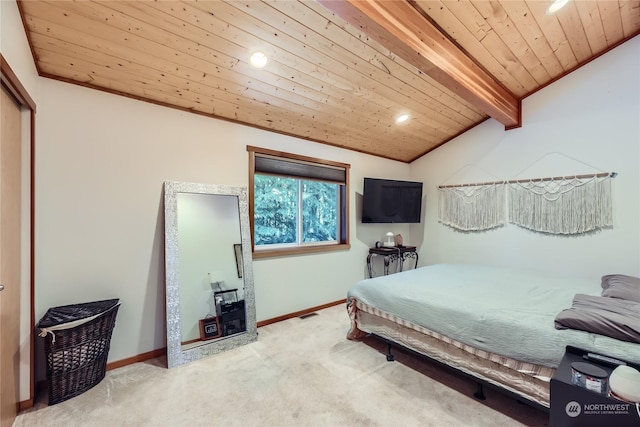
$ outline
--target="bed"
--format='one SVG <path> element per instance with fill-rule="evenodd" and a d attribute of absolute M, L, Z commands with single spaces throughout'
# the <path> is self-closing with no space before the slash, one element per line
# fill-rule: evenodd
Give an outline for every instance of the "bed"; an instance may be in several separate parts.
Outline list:
<path fill-rule="evenodd" d="M 556 329 L 554 322 L 558 314 L 571 306 L 575 295 L 600 296 L 600 283 L 589 279 L 553 277 L 530 272 L 471 265 L 453 265 L 439 264 L 361 281 L 348 290 L 347 307 L 351 323 L 348 339 L 359 339 L 371 334 L 419 353 L 478 379 L 480 384 L 491 384 L 514 394 L 523 400 L 547 408 L 549 407 L 549 382 L 560 362 L 568 345 L 640 364 L 640 344 L 571 328 Z"/>

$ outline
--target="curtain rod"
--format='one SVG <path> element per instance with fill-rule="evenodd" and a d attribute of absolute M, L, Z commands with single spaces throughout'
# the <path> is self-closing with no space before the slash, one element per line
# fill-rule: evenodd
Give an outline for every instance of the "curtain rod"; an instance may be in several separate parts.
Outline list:
<path fill-rule="evenodd" d="M 529 179 L 512 180 L 500 181 L 495 181 L 479 183 L 460 184 L 444 185 L 438 186 L 438 189 L 458 187 L 475 186 L 491 185 L 500 184 L 509 184 L 529 182 L 536 181 L 547 181 L 567 179 L 580 179 L 596 177 L 605 177 L 609 176 L 614 179 L 618 174 L 615 172 L 605 172 L 603 173 L 593 174 L 579 175 L 565 176 L 545 178 Z"/>

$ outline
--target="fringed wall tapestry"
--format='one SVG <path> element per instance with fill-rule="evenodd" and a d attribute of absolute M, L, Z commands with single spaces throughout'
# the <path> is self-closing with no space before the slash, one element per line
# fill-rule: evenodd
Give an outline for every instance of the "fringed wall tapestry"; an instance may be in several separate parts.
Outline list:
<path fill-rule="evenodd" d="M 613 225 L 612 212 L 611 178 L 616 174 L 602 173 L 601 174 L 548 178 L 533 180 L 519 180 L 507 182 L 508 194 L 508 210 L 509 222 L 528 229 L 545 233 L 570 235 L 585 233 Z"/>
<path fill-rule="evenodd" d="M 439 186 L 439 210 L 438 221 L 453 228 L 465 231 L 478 231 L 491 229 L 505 225 L 505 182 L 495 182 L 495 183 L 454 185 Z"/>

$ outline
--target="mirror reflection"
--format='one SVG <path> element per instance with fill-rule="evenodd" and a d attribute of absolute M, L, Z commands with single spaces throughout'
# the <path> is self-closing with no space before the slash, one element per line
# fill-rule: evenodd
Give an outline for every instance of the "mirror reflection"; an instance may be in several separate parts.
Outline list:
<path fill-rule="evenodd" d="M 241 242 L 238 201 L 237 196 L 185 193 L 178 193 L 177 198 L 178 242 L 180 273 L 180 292 L 181 344 L 187 348 L 205 343 L 209 340 L 228 336 L 246 331 L 244 301 L 244 285 L 239 273 L 237 255 L 235 248 Z"/>
<path fill-rule="evenodd" d="M 253 341 L 257 338 L 249 233 L 247 195 L 245 188 L 201 184 L 166 182 L 165 187 L 165 249 L 167 277 L 167 351 L 169 368 Z"/>

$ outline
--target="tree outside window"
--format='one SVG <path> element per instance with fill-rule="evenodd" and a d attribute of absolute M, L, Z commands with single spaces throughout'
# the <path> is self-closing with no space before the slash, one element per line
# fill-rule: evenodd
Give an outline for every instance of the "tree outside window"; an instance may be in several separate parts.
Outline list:
<path fill-rule="evenodd" d="M 279 255 L 291 253 L 314 252 L 348 247 L 347 207 L 347 175 L 349 165 L 281 153 L 275 154 L 269 150 L 248 147 L 251 157 L 250 192 L 254 255 Z"/>

